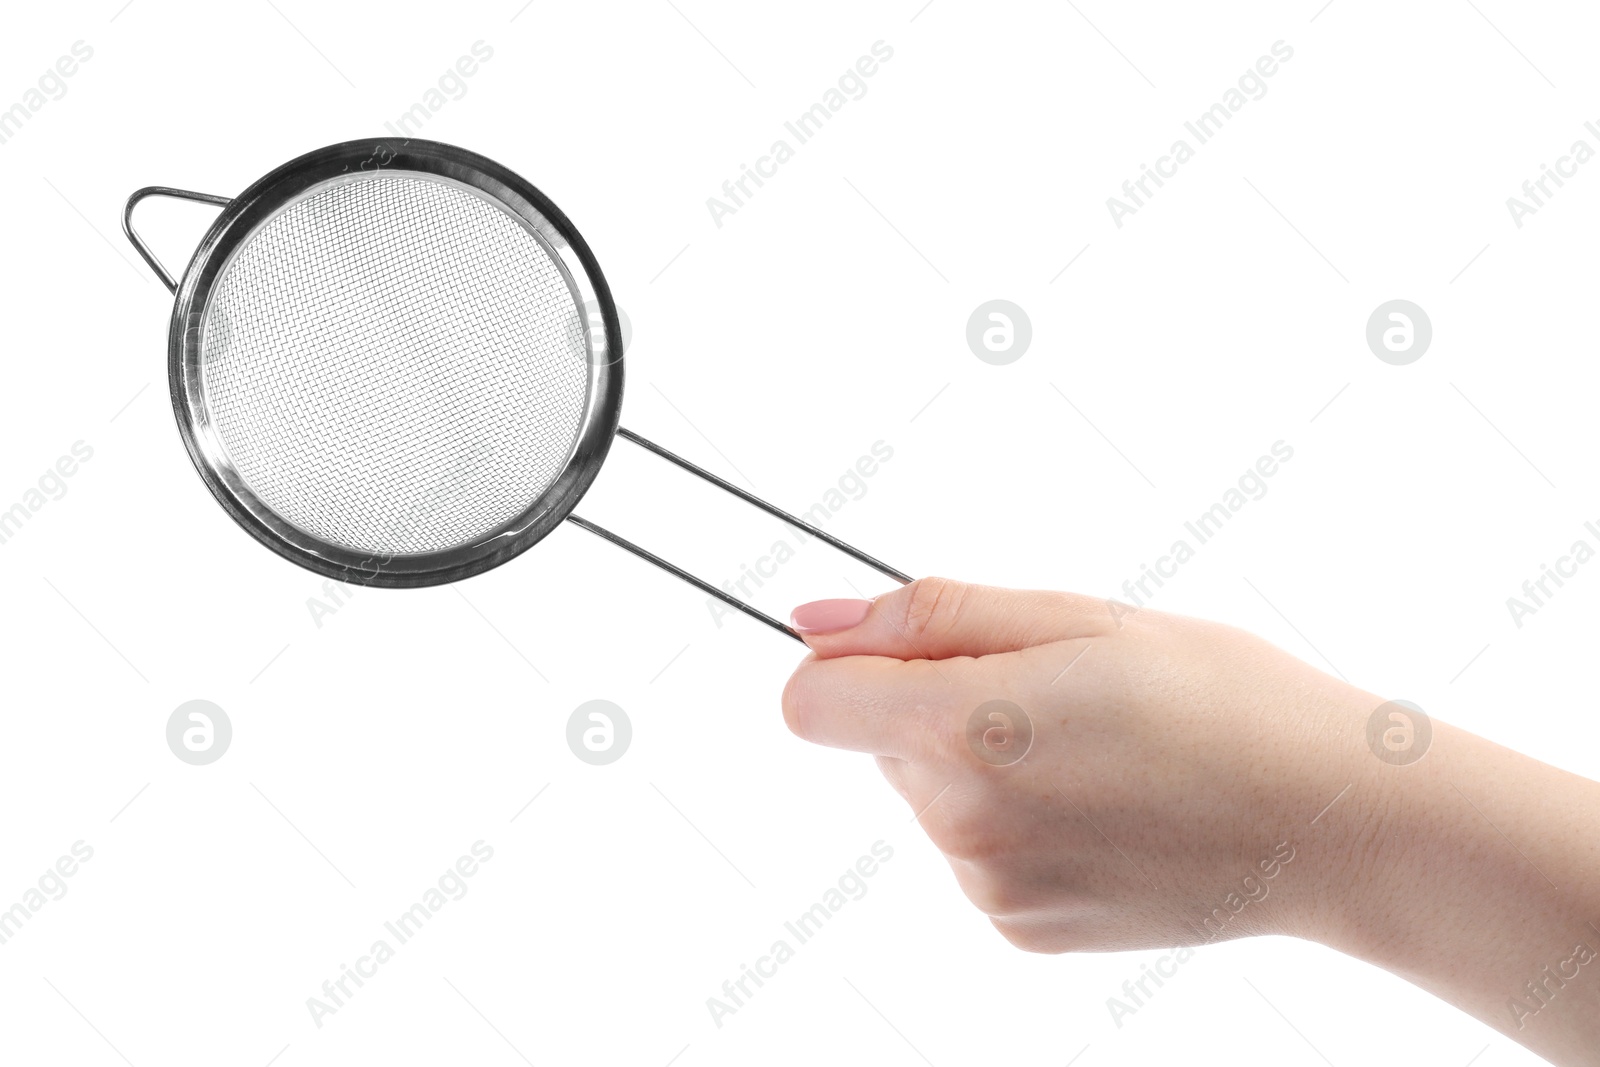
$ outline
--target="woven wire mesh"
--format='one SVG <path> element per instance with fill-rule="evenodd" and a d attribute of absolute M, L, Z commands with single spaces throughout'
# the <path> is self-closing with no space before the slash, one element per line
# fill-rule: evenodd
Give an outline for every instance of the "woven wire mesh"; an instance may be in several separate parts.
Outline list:
<path fill-rule="evenodd" d="M 519 222 L 473 193 L 426 177 L 380 174 L 332 184 L 294 202 L 267 221 L 233 255 L 206 306 L 201 335 L 202 399 L 224 450 L 249 489 L 280 517 L 318 539 L 355 550 L 394 555 L 436 552 L 470 542 L 520 514 L 552 485 L 567 461 L 585 410 L 589 369 L 582 312 L 555 261 Z"/>

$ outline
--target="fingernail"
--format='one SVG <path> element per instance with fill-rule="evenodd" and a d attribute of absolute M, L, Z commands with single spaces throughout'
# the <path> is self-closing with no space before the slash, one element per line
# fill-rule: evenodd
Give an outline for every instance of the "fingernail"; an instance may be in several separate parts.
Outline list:
<path fill-rule="evenodd" d="M 832 599 L 806 603 L 793 610 L 790 621 L 796 630 L 803 634 L 827 634 L 849 629 L 861 623 L 866 617 L 871 607 L 871 601 L 855 599 Z"/>

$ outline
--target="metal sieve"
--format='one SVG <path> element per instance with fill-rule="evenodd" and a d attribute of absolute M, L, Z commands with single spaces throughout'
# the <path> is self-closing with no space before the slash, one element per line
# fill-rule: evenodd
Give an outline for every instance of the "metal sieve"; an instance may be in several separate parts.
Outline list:
<path fill-rule="evenodd" d="M 905 584 L 910 577 L 619 425 L 624 365 L 617 311 L 595 258 L 573 225 L 550 200 L 518 175 L 480 155 L 436 142 L 366 139 L 325 147 L 278 167 L 233 199 L 163 187 L 142 187 L 127 201 L 122 227 L 135 248 L 176 297 L 169 332 L 169 384 L 179 432 L 198 473 L 223 508 L 257 540 L 296 564 L 340 581 L 387 587 L 416 587 L 458 581 L 509 561 L 566 520 L 603 537 L 756 619 L 798 638 L 790 627 L 620 536 L 572 514 L 619 435 Z M 151 195 L 219 205 L 223 208 L 177 282 L 132 228 L 132 209 Z"/>

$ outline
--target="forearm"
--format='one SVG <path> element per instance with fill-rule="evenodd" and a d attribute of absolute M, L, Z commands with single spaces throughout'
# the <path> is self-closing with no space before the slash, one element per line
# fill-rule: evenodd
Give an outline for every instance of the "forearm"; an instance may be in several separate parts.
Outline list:
<path fill-rule="evenodd" d="M 1600 1064 L 1600 786 L 1444 724 L 1435 723 L 1431 749 L 1409 767 L 1375 763 L 1352 790 L 1349 818 L 1355 830 L 1354 864 L 1344 909 L 1320 940 L 1389 970 L 1445 999 L 1563 1067 Z"/>

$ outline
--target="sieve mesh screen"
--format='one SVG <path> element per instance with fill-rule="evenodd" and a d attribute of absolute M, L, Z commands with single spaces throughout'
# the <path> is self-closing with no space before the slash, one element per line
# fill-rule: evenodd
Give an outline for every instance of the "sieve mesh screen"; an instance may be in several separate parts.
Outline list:
<path fill-rule="evenodd" d="M 578 432 L 589 392 L 585 318 L 556 262 L 519 222 L 475 194 L 429 177 L 388 173 L 341 181 L 297 200 L 267 221 L 233 254 L 203 312 L 200 352 L 202 400 L 225 453 L 249 489 L 280 517 L 314 537 L 346 548 L 395 555 L 434 552 L 468 543 L 515 517 L 537 500 L 561 474 Z"/>

